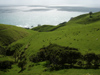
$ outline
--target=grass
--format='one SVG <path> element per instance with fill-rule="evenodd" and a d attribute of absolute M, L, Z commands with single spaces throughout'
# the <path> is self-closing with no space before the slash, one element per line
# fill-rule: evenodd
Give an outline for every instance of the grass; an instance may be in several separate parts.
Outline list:
<path fill-rule="evenodd" d="M 89 15 L 90 14 L 86 14 L 78 16 L 72 19 L 67 23 L 64 23 L 64 25 L 55 29 L 51 32 L 50 31 L 52 30 L 54 26 L 40 26 L 40 30 L 39 28 L 39 26 L 35 32 L 33 27 L 33 30 L 27 30 L 22 28 L 14 27 L 15 26 L 2 27 L 5 25 L 0 25 L 1 26 L 2 26 L 0 33 L 0 37 L 2 35 L 3 40 L 4 41 L 0 40 L 1 43 L 5 42 L 6 43 L 8 42 L 4 40 L 7 40 L 9 39 L 7 38 L 14 38 L 14 40 L 19 40 L 15 42 L 14 42 L 7 47 L 10 48 L 13 50 L 15 50 L 15 48 L 14 47 L 19 43 L 23 45 L 17 50 L 22 51 L 27 47 L 25 54 L 27 58 L 27 62 L 28 62 L 26 70 L 21 73 L 19 73 L 17 72 L 21 69 L 16 66 L 18 64 L 13 65 L 13 68 L 11 69 L 7 72 L 3 73 L 0 70 L 1 75 L 14 75 L 12 74 L 19 75 L 90 75 L 100 75 L 100 69 L 65 69 L 57 71 L 50 72 L 48 71 L 44 72 L 45 66 L 44 68 L 41 62 L 40 65 L 34 66 L 29 68 L 28 66 L 32 64 L 32 63 L 29 62 L 29 58 L 32 54 L 36 54 L 39 50 L 41 48 L 45 46 L 47 46 L 51 43 L 54 43 L 63 46 L 67 46 L 71 47 L 78 48 L 81 53 L 84 54 L 93 52 L 97 54 L 100 54 L 100 21 L 100 12 L 99 12 L 91 14 L 94 17 L 90 18 Z M 29 36 L 25 37 L 24 36 L 28 35 Z M 22 38 L 23 36 L 25 38 Z M 3 59 L 4 58 L 0 59 L 3 60 Z M 37 32 L 40 31 L 42 32 Z M 49 32 L 47 32 L 48 30 Z M 9 36 L 10 34 L 10 37 Z M 21 38 L 23 39 L 20 39 Z"/>
<path fill-rule="evenodd" d="M 18 42 L 22 42 L 26 44 L 24 46 L 29 42 L 30 45 L 27 49 L 26 52 L 29 56 L 30 55 L 34 53 L 38 52 L 38 50 L 44 46 L 48 46 L 50 42 L 51 43 L 55 43 L 62 46 L 68 46 L 72 47 L 77 48 L 83 53 L 87 53 L 87 51 L 90 52 L 100 53 L 99 50 L 100 46 L 99 48 L 100 40 L 99 41 L 100 34 L 99 36 L 100 30 L 97 31 L 98 27 L 99 29 L 100 27 L 98 23 L 100 22 L 95 22 L 97 23 L 93 23 L 85 26 L 84 24 L 84 26 L 80 25 L 68 25 L 57 30 L 52 32 L 39 32 L 33 33 L 33 35 L 29 37 L 27 37 L 21 40 L 17 41 Z M 27 40 L 24 39 L 28 38 L 27 39 Z M 29 40 L 30 40 L 31 40 L 30 43 Z"/>
<path fill-rule="evenodd" d="M 0 46 L 5 46 L 11 44 L 11 43 L 20 39 L 24 37 L 29 35 L 31 33 L 27 32 L 29 31 L 23 28 L 18 27 L 9 25 L 0 24 Z"/>
<path fill-rule="evenodd" d="M 55 29 L 55 26 L 47 25 L 42 25 L 44 26 L 40 26 L 32 28 L 32 30 L 38 31 L 41 32 L 42 31 L 43 32 L 47 32 L 53 29 L 54 27 Z"/>
<path fill-rule="evenodd" d="M 61 27 L 66 26 L 64 25 L 68 22 L 65 22 L 61 23 L 59 25 L 55 26 L 49 25 L 45 25 L 39 26 L 32 28 L 32 30 L 42 32 L 48 32 L 53 31 Z"/>
<path fill-rule="evenodd" d="M 20 71 L 20 67 L 19 69 L 16 65 L 13 65 L 13 68 L 9 71 L 8 72 L 3 74 L 4 75 L 90 75 L 88 74 L 93 75 L 100 75 L 100 69 L 65 69 L 57 71 L 48 71 L 44 72 L 43 70 L 46 68 L 44 67 L 40 64 L 40 65 L 35 66 L 27 69 L 23 72 L 21 73 L 17 73 Z"/>

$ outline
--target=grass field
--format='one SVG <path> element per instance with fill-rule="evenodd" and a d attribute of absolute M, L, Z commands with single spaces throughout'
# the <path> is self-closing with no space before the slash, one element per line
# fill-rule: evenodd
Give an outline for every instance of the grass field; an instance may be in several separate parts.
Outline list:
<path fill-rule="evenodd" d="M 12 37 L 15 41 L 16 40 L 19 39 L 19 40 L 15 42 L 12 41 L 10 45 L 6 47 L 12 51 L 15 50 L 19 52 L 19 53 L 25 49 L 26 47 L 25 54 L 26 58 L 27 56 L 27 62 L 28 62 L 26 66 L 26 70 L 25 70 L 21 73 L 17 73 L 21 70 L 20 69 L 17 65 L 18 64 L 13 65 L 13 68 L 8 70 L 9 71 L 5 72 L 0 71 L 0 75 L 100 75 L 100 69 L 73 69 L 75 68 L 69 69 L 64 69 L 57 71 L 48 71 L 44 72 L 45 67 L 43 66 L 43 62 L 42 62 L 38 64 L 40 65 L 36 64 L 32 67 L 30 67 L 28 66 L 33 64 L 33 63 L 29 61 L 29 57 L 34 54 L 36 54 L 39 50 L 40 48 L 48 46 L 50 43 L 57 44 L 63 46 L 67 46 L 75 48 L 78 48 L 79 50 L 82 54 L 91 53 L 100 54 L 100 12 L 99 12 L 91 14 L 93 15 L 91 19 L 89 14 L 86 14 L 75 17 L 68 22 L 63 24 L 65 25 L 57 28 L 55 28 L 52 32 L 51 30 L 55 27 L 51 26 L 47 26 L 46 28 L 41 26 L 39 28 L 37 27 L 36 31 L 32 30 L 28 30 L 21 28 L 17 27 L 17 28 L 13 26 L 7 26 L 6 24 L 4 28 L 4 25 L 0 25 L 0 38 L 3 39 L 4 36 L 4 40 L 1 40 L 0 39 L 1 44 L 3 41 L 6 43 L 7 38 L 5 37 L 7 36 L 11 39 Z M 0 62 L 1 61 L 6 58 L 7 56 L 0 58 Z M 17 46 L 17 44 L 21 44 L 23 46 Z M 24 37 L 25 38 L 18 39 L 22 37 Z M 29 36 L 25 37 L 24 36 L 28 35 Z M 9 36 L 10 34 L 10 38 Z"/>
<path fill-rule="evenodd" d="M 12 69 L 7 71 L 8 72 L 1 72 L 1 75 L 100 75 L 100 69 L 64 69 L 57 71 L 48 71 L 44 72 L 45 66 L 44 68 L 41 64 L 36 66 L 35 66 L 31 68 L 26 69 L 24 72 L 20 73 L 18 73 L 20 70 L 20 68 L 19 68 L 15 65 L 14 64 Z"/>
<path fill-rule="evenodd" d="M 24 37 L 29 35 L 30 33 L 25 29 L 19 27 L 8 25 L 0 24 L 0 45 L 6 46 L 7 45 L 11 44 L 11 43 Z"/>

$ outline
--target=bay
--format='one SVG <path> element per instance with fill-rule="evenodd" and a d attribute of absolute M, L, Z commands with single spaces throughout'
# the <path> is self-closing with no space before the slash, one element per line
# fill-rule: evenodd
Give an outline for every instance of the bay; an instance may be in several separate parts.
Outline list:
<path fill-rule="evenodd" d="M 42 25 L 46 24 L 44 25 L 58 25 L 58 24 L 66 21 L 67 22 L 69 21 L 71 17 L 75 17 L 82 14 L 89 13 L 90 11 L 95 12 L 99 11 L 100 8 L 94 8 L 86 7 L 74 6 L 76 7 L 72 6 L 51 6 L 35 5 L 5 5 L 7 6 L 3 5 L 0 5 L 0 23 L 3 24 L 7 24 L 14 25 L 22 27 L 31 27 L 31 26 L 35 27 L 39 24 Z"/>

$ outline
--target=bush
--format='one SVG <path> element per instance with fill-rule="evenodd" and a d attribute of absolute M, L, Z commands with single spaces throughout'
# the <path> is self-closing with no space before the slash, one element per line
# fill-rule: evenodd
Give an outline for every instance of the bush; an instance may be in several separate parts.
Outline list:
<path fill-rule="evenodd" d="M 34 62 L 38 63 L 36 62 L 46 61 L 48 62 L 44 65 L 46 66 L 51 70 L 58 70 L 64 68 L 77 68 L 75 67 L 80 68 L 84 68 L 84 65 L 85 65 L 84 62 L 86 62 L 86 66 L 85 68 L 99 68 L 100 59 L 100 55 L 97 55 L 93 53 L 88 53 L 83 56 L 78 50 L 79 49 L 73 48 L 60 46 L 56 44 L 50 44 L 49 46 L 41 48 L 39 52 L 35 55 L 33 55 L 30 57 L 30 61 Z"/>
<path fill-rule="evenodd" d="M 22 68 L 21 69 L 19 72 L 19 73 L 23 71 L 24 70 L 25 70 L 26 61 L 22 61 L 18 63 L 18 67 Z"/>
<path fill-rule="evenodd" d="M 7 69 L 11 69 L 11 67 L 14 62 L 12 61 L 0 61 L 0 69 L 2 70 Z"/>
<path fill-rule="evenodd" d="M 38 51 L 37 55 L 33 55 L 30 57 L 30 61 L 34 62 L 49 61 L 49 65 L 47 62 L 48 65 L 46 66 L 51 66 L 49 67 L 56 70 L 62 68 L 63 68 L 66 63 L 69 64 L 71 64 L 71 66 L 75 64 L 75 63 L 78 61 L 76 60 L 81 58 L 81 53 L 77 51 L 79 50 L 75 48 L 73 48 L 60 46 L 56 44 L 50 44 L 49 46 L 41 48 L 39 52 Z"/>
<path fill-rule="evenodd" d="M 92 67 L 97 68 L 98 68 L 99 60 L 98 55 L 97 55 L 94 53 L 87 53 L 86 55 L 85 53 L 84 60 L 88 63 L 86 64 L 88 68 L 94 68 Z"/>
<path fill-rule="evenodd" d="M 0 54 L 2 55 L 6 55 L 6 49 L 4 47 L 0 46 Z"/>
<path fill-rule="evenodd" d="M 22 43 L 18 43 L 14 45 L 10 47 L 9 46 L 6 52 L 6 55 L 11 56 L 17 51 L 21 48 L 20 47 L 24 46 L 23 45 Z"/>

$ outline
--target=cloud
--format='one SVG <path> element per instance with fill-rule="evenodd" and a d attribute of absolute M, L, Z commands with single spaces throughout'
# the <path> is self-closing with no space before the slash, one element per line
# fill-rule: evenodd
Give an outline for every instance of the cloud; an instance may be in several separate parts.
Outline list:
<path fill-rule="evenodd" d="M 0 0 L 0 4 L 2 5 L 3 4 L 8 5 L 6 4 L 15 5 L 77 5 L 80 6 L 78 5 L 82 6 L 95 7 L 100 7 L 100 0 L 75 0 L 77 1 L 73 0 Z"/>
<path fill-rule="evenodd" d="M 3 6 L 5 7 L 1 6 L 0 7 L 0 13 L 7 13 L 20 12 L 27 12 L 40 11 L 48 11 L 56 9 L 59 11 L 68 11 L 81 12 L 88 12 L 93 11 L 91 12 L 96 12 L 100 11 L 100 8 L 96 8 L 95 6 L 95 8 L 89 7 L 75 6 L 43 6 L 37 5 L 29 6 L 31 5 L 27 6 Z"/>
<path fill-rule="evenodd" d="M 39 11 L 47 11 L 52 10 L 52 8 L 48 8 L 47 6 L 33 5 L 33 6 L 28 5 L 30 6 L 16 6 L 12 5 L 14 6 L 10 5 L 12 6 L 0 6 L 0 13 L 7 13 L 20 12 L 26 12 Z"/>
<path fill-rule="evenodd" d="M 100 8 L 85 7 L 75 6 L 53 6 L 48 8 L 55 8 L 60 11 L 70 11 L 83 12 L 88 12 L 93 11 L 91 12 L 96 12 L 100 11 Z"/>

